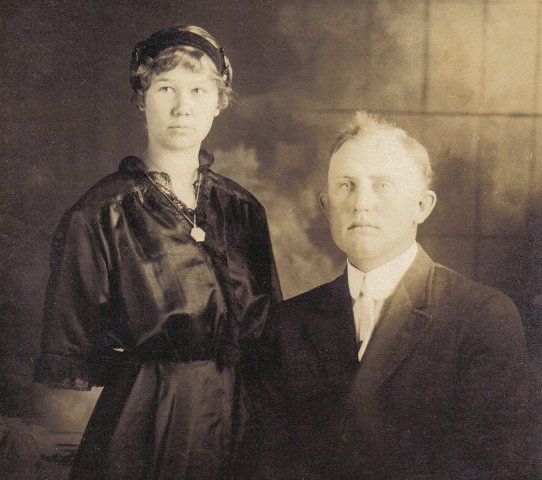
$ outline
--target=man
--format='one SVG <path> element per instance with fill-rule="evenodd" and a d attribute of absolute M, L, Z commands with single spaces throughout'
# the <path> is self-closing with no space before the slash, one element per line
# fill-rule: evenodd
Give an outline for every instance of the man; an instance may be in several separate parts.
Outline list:
<path fill-rule="evenodd" d="M 528 479 L 528 455 L 525 447 L 527 406 L 525 341 L 520 319 L 512 301 L 498 290 L 474 282 L 432 261 L 416 241 L 417 226 L 427 220 L 437 200 L 434 192 L 429 189 L 432 172 L 426 149 L 402 130 L 359 112 L 332 148 L 327 189 L 321 198 L 335 244 L 347 255 L 347 268 L 339 278 L 283 303 L 273 314 L 265 335 L 264 376 L 259 427 L 264 433 L 255 443 L 262 446 L 252 471 L 254 478 L 329 479 Z"/>

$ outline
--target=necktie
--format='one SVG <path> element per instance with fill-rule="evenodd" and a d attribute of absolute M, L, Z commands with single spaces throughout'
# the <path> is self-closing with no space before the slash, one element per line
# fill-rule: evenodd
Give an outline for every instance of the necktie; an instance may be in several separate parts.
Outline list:
<path fill-rule="evenodd" d="M 360 295 L 356 300 L 353 307 L 354 316 L 356 328 L 357 339 L 360 346 L 358 353 L 358 360 L 360 361 L 367 347 L 368 342 L 374 328 L 374 301 L 370 295 L 368 289 L 365 275 L 361 285 Z"/>

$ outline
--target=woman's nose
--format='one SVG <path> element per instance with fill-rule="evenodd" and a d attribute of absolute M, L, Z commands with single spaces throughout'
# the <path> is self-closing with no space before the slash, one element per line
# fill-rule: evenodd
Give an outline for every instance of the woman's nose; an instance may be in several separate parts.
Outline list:
<path fill-rule="evenodd" d="M 182 92 L 178 92 L 180 93 L 176 93 L 172 107 L 172 114 L 175 116 L 181 116 L 190 114 L 190 101 L 188 95 Z"/>

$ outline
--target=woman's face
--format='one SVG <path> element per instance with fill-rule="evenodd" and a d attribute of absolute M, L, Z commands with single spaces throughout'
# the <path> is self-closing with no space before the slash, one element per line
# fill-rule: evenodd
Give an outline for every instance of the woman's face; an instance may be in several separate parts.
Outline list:
<path fill-rule="evenodd" d="M 218 88 L 215 82 L 206 71 L 195 72 L 179 65 L 171 70 L 153 75 L 149 89 L 145 92 L 144 101 L 149 147 L 162 150 L 182 151 L 199 148 L 211 128 L 214 118 L 219 114 L 218 101 Z"/>

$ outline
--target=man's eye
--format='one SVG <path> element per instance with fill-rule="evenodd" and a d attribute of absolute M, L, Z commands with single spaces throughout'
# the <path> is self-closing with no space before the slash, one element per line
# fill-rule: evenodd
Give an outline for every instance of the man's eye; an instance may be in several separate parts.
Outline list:
<path fill-rule="evenodd" d="M 352 182 L 343 182 L 338 185 L 339 189 L 344 190 L 350 191 L 353 190 L 354 186 Z"/>

